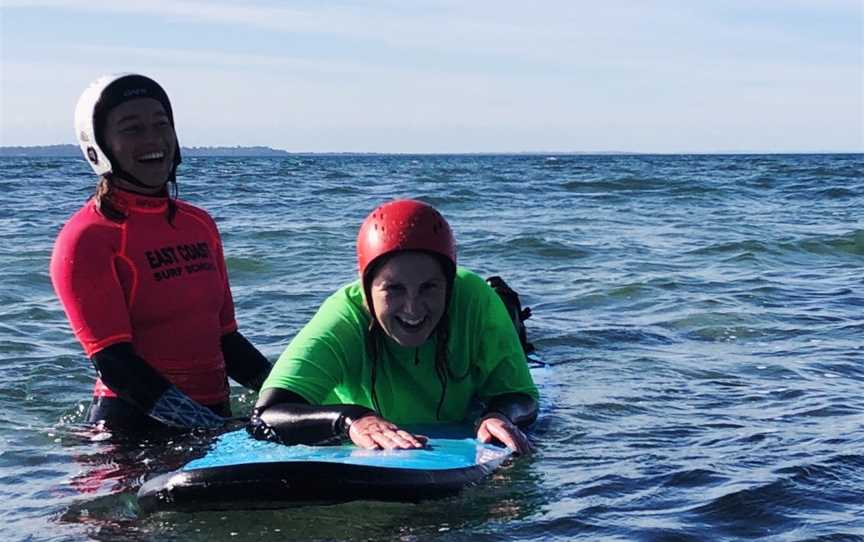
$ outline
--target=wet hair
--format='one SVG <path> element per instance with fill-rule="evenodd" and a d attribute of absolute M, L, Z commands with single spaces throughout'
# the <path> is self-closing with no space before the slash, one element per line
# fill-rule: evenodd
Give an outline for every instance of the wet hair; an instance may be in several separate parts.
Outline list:
<path fill-rule="evenodd" d="M 366 331 L 365 343 L 367 354 L 372 362 L 370 390 L 373 407 L 377 412 L 381 411 L 376 389 L 378 362 L 383 358 L 386 333 L 375 315 L 371 292 L 371 284 L 378 271 L 395 255 L 407 252 L 420 252 L 432 256 L 439 264 L 446 280 L 445 307 L 441 317 L 433 332 L 435 339 L 435 370 L 441 385 L 441 393 L 436 410 L 436 419 L 440 420 L 441 409 L 445 399 L 448 381 L 452 379 L 459 382 L 468 376 L 468 368 L 463 375 L 454 374 L 449 365 L 447 353 L 449 338 L 449 325 L 448 312 L 455 279 L 455 266 L 449 258 L 435 252 L 418 250 L 407 250 L 390 252 L 379 257 L 369 264 L 362 278 L 362 285 L 364 296 L 370 315 L 370 324 Z"/>

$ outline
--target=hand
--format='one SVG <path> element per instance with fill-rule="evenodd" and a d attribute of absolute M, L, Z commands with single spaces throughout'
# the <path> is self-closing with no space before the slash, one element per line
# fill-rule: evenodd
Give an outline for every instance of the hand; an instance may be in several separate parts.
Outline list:
<path fill-rule="evenodd" d="M 208 408 L 197 403 L 175 386 L 171 384 L 153 404 L 147 414 L 167 426 L 185 429 L 199 428 L 214 429 L 222 428 L 226 422 L 226 419 L 216 414 Z"/>
<path fill-rule="evenodd" d="M 524 433 L 516 426 L 511 422 L 502 416 L 492 415 L 482 420 L 477 430 L 477 439 L 484 443 L 490 443 L 496 441 L 512 449 L 518 454 L 526 454 L 531 452 L 535 449 Z"/>
<path fill-rule="evenodd" d="M 420 435 L 413 435 L 401 429 L 394 424 L 376 415 L 372 414 L 360 418 L 351 423 L 348 434 L 353 443 L 360 447 L 367 449 L 412 449 L 423 448 L 428 438 Z"/>

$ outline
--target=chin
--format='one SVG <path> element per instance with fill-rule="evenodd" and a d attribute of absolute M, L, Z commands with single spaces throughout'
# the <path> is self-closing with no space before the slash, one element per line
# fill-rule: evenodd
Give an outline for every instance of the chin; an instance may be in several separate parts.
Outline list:
<path fill-rule="evenodd" d="M 429 338 L 429 334 L 425 334 L 422 338 L 418 337 L 392 337 L 400 346 L 408 348 L 415 348 L 420 346 L 426 342 Z"/>
<path fill-rule="evenodd" d="M 163 176 L 149 176 L 143 175 L 138 178 L 145 184 L 153 188 L 157 188 L 163 186 L 167 183 L 168 179 L 168 175 L 166 174 Z"/>

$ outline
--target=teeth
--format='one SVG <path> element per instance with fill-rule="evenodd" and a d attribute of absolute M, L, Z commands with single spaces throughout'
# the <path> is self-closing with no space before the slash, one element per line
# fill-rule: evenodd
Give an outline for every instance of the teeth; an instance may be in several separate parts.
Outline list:
<path fill-rule="evenodd" d="M 411 319 L 403 317 L 400 317 L 400 320 L 410 326 L 416 326 L 420 324 L 424 321 L 424 318 Z"/>
<path fill-rule="evenodd" d="M 153 152 L 149 153 L 143 155 L 138 158 L 139 161 L 158 160 L 164 158 L 164 152 Z"/>

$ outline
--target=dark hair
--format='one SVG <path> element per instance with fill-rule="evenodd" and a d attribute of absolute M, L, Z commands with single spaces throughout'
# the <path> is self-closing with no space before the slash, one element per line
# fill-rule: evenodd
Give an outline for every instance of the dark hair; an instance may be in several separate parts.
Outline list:
<path fill-rule="evenodd" d="M 454 374 L 448 363 L 447 348 L 449 340 L 449 325 L 448 312 L 455 279 L 455 267 L 449 259 L 438 253 L 423 251 L 415 251 L 424 253 L 434 257 L 441 267 L 446 279 L 445 308 L 443 313 L 433 332 L 436 338 L 435 349 L 435 370 L 442 388 L 436 411 L 436 419 L 440 419 L 440 413 L 445 399 L 448 380 L 460 381 L 468 376 L 468 368 L 462 376 Z M 370 324 L 366 331 L 365 341 L 367 354 L 372 361 L 371 374 L 371 397 L 374 409 L 380 413 L 380 408 L 375 385 L 376 385 L 378 361 L 383 357 L 385 332 L 376 318 L 371 293 L 371 283 L 380 268 L 395 255 L 409 251 L 396 251 L 382 255 L 369 264 L 362 278 L 362 286 L 364 295 L 370 315 Z"/>

